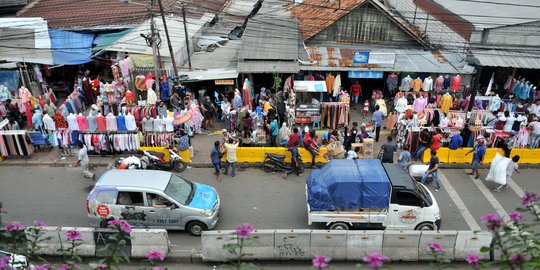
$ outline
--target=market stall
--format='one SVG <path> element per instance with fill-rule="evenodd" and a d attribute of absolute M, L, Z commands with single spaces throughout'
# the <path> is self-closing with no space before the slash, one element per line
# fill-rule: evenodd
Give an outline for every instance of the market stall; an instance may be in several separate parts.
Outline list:
<path fill-rule="evenodd" d="M 320 100 L 322 100 L 323 93 L 327 92 L 326 83 L 325 81 L 295 81 L 293 88 L 296 94 L 295 115 L 296 119 L 296 123 L 303 124 L 311 124 L 315 122 L 320 123 L 321 119 L 321 109 Z M 317 100 L 316 95 L 318 98 Z"/>

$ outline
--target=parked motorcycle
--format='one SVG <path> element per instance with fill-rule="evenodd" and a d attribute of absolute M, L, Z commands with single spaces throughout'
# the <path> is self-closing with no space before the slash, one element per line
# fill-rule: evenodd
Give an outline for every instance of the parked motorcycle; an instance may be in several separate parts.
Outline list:
<path fill-rule="evenodd" d="M 164 159 L 164 153 L 160 152 L 152 151 L 143 151 L 145 156 L 149 158 L 149 168 L 152 169 L 169 170 L 173 169 L 177 172 L 182 172 L 186 169 L 186 165 L 183 161 L 182 157 L 171 147 L 166 148 L 170 154 L 170 159 L 168 163 Z"/>
<path fill-rule="evenodd" d="M 269 153 L 265 153 L 265 158 L 263 162 L 263 167 L 264 171 L 269 173 L 272 172 L 287 172 L 292 170 L 293 169 L 292 165 L 286 164 L 285 161 L 285 155 L 275 154 Z M 303 163 L 301 159 L 301 157 L 299 157 L 299 169 L 300 173 L 304 173 L 304 168 Z"/>

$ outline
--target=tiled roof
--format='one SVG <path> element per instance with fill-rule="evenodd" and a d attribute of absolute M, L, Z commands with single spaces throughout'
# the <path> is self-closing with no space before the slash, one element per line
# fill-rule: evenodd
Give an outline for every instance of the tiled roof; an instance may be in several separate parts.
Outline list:
<path fill-rule="evenodd" d="M 309 0 L 305 0 L 303 3 L 295 4 L 289 9 L 294 18 L 298 19 L 303 38 L 303 40 L 307 40 L 332 24 L 347 14 L 352 10 L 368 0 L 347 0 L 331 1 Z"/>
<path fill-rule="evenodd" d="M 108 29 L 123 28 L 136 25 L 142 22 L 149 17 L 146 7 L 136 4 L 129 4 L 119 0 L 35 0 L 17 14 L 18 17 L 41 17 L 48 21 L 48 25 L 52 28 L 73 29 L 83 30 L 88 29 Z M 218 13 L 221 9 L 226 0 L 192 0 L 186 1 L 186 16 L 193 18 L 199 18 L 204 13 Z M 162 0 L 164 10 L 167 14 L 171 12 L 179 14 L 181 13 L 179 1 L 173 0 Z M 159 12 L 159 8 L 156 1 L 154 8 L 154 12 Z M 132 1 L 135 3 L 148 3 L 146 1 Z"/>

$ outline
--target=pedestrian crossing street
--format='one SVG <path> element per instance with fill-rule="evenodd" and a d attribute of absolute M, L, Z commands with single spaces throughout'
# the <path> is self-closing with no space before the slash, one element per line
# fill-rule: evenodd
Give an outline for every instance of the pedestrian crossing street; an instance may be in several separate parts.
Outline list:
<path fill-rule="evenodd" d="M 508 213 L 515 211 L 516 208 L 521 206 L 521 197 L 523 197 L 526 191 L 531 191 L 538 192 L 540 189 L 540 181 L 538 181 L 537 170 L 533 169 L 529 169 L 521 170 L 521 174 L 514 173 L 508 187 L 498 192 L 492 191 L 498 184 L 491 182 L 484 181 L 488 170 L 482 170 L 480 179 L 474 179 L 474 177 L 467 174 L 471 170 L 455 169 L 443 169 L 439 171 L 442 188 L 439 192 L 435 192 L 435 184 L 432 180 L 426 184 L 435 196 L 441 210 L 442 222 L 442 230 L 485 230 L 486 228 L 480 219 L 484 214 L 491 213 L 496 213 L 508 220 Z M 533 217 L 525 215 L 525 219 Z"/>

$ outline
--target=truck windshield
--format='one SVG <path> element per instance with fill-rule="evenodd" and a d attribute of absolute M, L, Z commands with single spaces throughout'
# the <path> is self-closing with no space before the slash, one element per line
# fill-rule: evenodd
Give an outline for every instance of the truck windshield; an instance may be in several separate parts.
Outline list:
<path fill-rule="evenodd" d="M 418 192 L 422 198 L 427 204 L 427 206 L 431 206 L 433 202 L 432 201 L 432 200 L 424 186 L 418 183 L 415 183 L 417 188 Z"/>
<path fill-rule="evenodd" d="M 193 183 L 185 179 L 184 179 L 177 175 L 173 174 L 170 179 L 168 184 L 164 191 L 164 193 L 183 205 L 188 205 L 192 197 L 192 193 L 194 192 Z"/>

